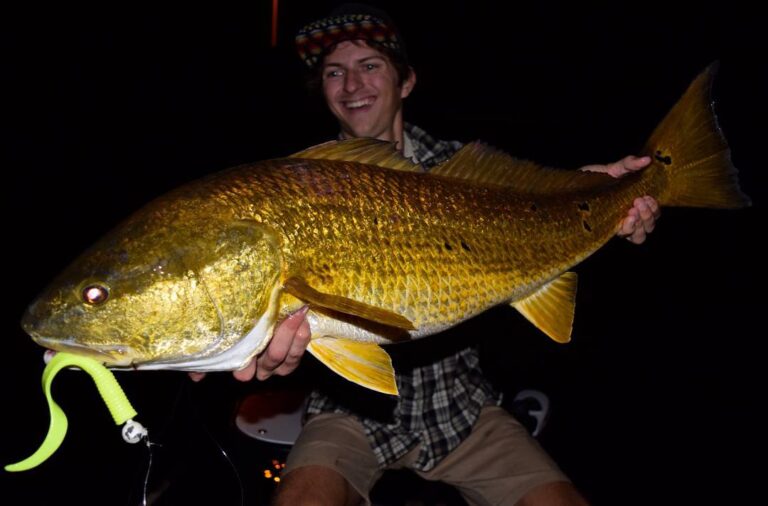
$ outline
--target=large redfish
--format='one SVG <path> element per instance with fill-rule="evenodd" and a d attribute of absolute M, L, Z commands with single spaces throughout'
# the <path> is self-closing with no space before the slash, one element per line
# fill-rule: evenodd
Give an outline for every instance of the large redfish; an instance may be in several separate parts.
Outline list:
<path fill-rule="evenodd" d="M 308 350 L 338 374 L 377 391 L 397 393 L 389 355 L 379 345 L 436 334 L 498 304 L 510 303 L 545 333 L 560 343 L 570 340 L 577 276 L 567 271 L 609 241 L 637 196 L 652 195 L 661 205 L 735 208 L 750 204 L 739 188 L 727 145 L 717 125 L 710 99 L 712 69 L 700 75 L 651 136 L 644 150 L 654 162 L 644 171 L 616 179 L 600 174 L 543 168 L 473 143 L 428 174 L 396 152 L 390 144 L 362 139 L 320 145 L 289 157 L 237 167 L 188 184 L 148 204 L 85 252 L 31 305 L 23 320 L 24 329 L 44 347 L 90 355 L 113 367 L 207 371 L 239 369 L 267 346 L 276 323 L 287 313 L 309 303 L 312 338 Z"/>

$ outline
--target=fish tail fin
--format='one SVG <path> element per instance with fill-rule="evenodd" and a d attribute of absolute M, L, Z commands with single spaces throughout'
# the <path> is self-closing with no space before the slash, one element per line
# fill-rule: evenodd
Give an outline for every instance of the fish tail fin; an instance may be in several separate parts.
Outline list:
<path fill-rule="evenodd" d="M 729 147 L 718 125 L 711 97 L 712 82 L 717 69 L 717 64 L 712 64 L 696 78 L 682 97 L 657 127 L 647 142 L 645 150 L 663 169 L 666 175 L 666 183 L 658 198 L 661 205 L 718 208 L 738 208 L 750 205 L 750 199 L 739 188 L 737 171 L 731 160 Z"/>

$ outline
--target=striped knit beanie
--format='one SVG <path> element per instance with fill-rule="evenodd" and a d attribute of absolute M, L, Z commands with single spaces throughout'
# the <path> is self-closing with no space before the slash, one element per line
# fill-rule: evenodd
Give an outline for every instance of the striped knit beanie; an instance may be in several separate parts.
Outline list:
<path fill-rule="evenodd" d="M 363 40 L 375 46 L 385 47 L 407 61 L 403 43 L 394 25 L 389 17 L 385 12 L 363 4 L 344 4 L 333 11 L 330 16 L 313 22 L 303 27 L 296 36 L 296 46 L 300 57 L 311 68 L 317 67 L 328 50 L 342 41 L 353 40 Z"/>

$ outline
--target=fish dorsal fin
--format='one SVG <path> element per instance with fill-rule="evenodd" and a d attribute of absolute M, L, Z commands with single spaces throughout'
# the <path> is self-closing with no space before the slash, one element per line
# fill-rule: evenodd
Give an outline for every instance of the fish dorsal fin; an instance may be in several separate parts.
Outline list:
<path fill-rule="evenodd" d="M 399 395 L 395 379 L 395 374 L 389 354 L 377 344 L 368 342 L 359 342 L 346 339 L 326 336 L 327 337 L 312 338 L 307 349 L 321 362 L 332 370 L 346 379 L 367 388 L 390 395 Z"/>
<path fill-rule="evenodd" d="M 352 315 L 393 327 L 409 330 L 414 330 L 415 328 L 412 322 L 403 316 L 394 312 L 345 297 L 320 292 L 311 287 L 304 279 L 297 277 L 291 277 L 283 282 L 284 289 L 292 295 L 306 302 L 346 314 Z"/>
<path fill-rule="evenodd" d="M 543 286 L 537 291 L 526 298 L 510 304 L 515 308 L 532 323 L 551 338 L 560 343 L 566 343 L 570 341 L 575 308 L 575 299 L 577 284 L 577 274 L 573 272 L 567 272 Z"/>
<path fill-rule="evenodd" d="M 430 174 L 434 174 L 469 181 L 480 184 L 496 185 L 513 189 L 521 193 L 538 194 L 583 190 L 611 184 L 615 179 L 609 176 L 592 172 L 548 168 L 526 160 L 517 159 L 501 151 L 480 142 L 473 142 L 465 146 L 446 162 L 430 170 Z"/>
<path fill-rule="evenodd" d="M 302 158 L 347 161 L 373 165 L 408 172 L 424 172 L 423 168 L 402 155 L 395 147 L 395 143 L 369 138 L 355 138 L 337 141 L 331 141 L 314 146 L 292 155 L 291 158 Z"/>

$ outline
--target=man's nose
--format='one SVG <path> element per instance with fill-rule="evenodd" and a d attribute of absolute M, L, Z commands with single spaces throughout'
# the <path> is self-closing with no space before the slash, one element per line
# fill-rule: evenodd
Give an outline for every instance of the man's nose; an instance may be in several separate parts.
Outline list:
<path fill-rule="evenodd" d="M 354 71 L 350 71 L 345 74 L 344 83 L 344 88 L 345 92 L 349 93 L 353 93 L 362 87 L 363 83 L 361 77 L 358 72 Z"/>

